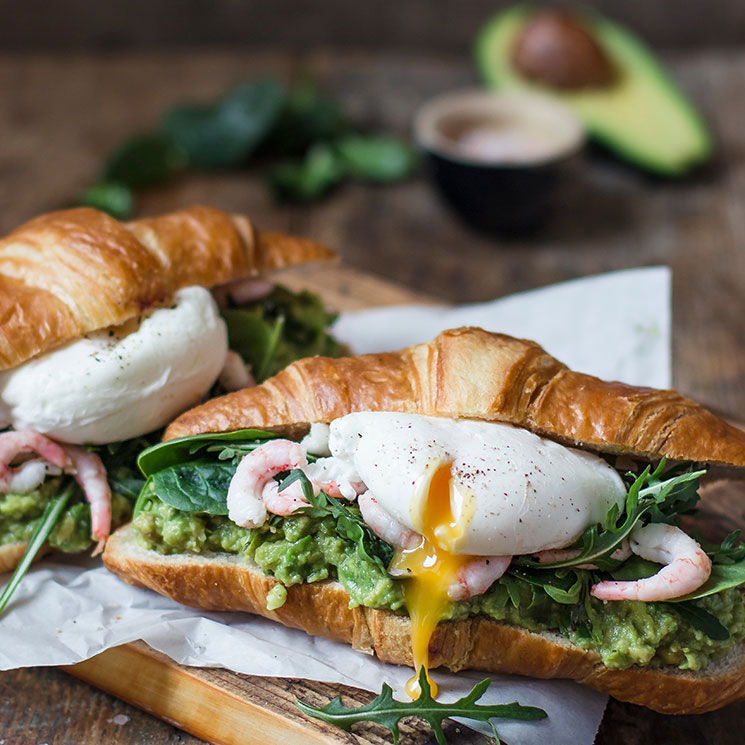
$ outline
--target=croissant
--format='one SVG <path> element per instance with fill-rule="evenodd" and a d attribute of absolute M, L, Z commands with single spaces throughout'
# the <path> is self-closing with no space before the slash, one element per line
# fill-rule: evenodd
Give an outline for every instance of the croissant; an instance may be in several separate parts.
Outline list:
<path fill-rule="evenodd" d="M 745 433 L 675 391 L 630 386 L 571 371 L 535 343 L 470 327 L 443 332 L 433 341 L 396 352 L 335 359 L 317 357 L 298 360 L 260 386 L 232 393 L 185 412 L 167 428 L 164 440 L 206 432 L 219 432 L 247 428 L 284 428 L 301 423 L 327 422 L 355 411 L 394 411 L 424 415 L 506 422 L 574 446 L 609 453 L 628 453 L 648 459 L 666 458 L 733 467 L 745 467 Z"/>
<path fill-rule="evenodd" d="M 333 252 L 312 240 L 257 230 L 247 218 L 204 206 L 196 206 L 161 216 L 122 223 L 92 208 L 78 208 L 45 214 L 26 223 L 0 241 L 0 370 L 12 368 L 40 353 L 95 330 L 118 325 L 155 306 L 167 303 L 178 289 L 194 284 L 209 287 L 303 262 L 333 258 Z"/>
<path fill-rule="evenodd" d="M 166 439 L 201 433 L 267 427 L 296 436 L 311 422 L 328 422 L 355 411 L 392 411 L 456 418 L 471 418 L 512 423 L 565 443 L 611 453 L 628 453 L 656 460 L 662 457 L 713 463 L 736 469 L 745 466 L 745 434 L 678 393 L 606 382 L 570 370 L 534 343 L 472 327 L 444 332 L 433 341 L 392 353 L 336 359 L 312 358 L 299 360 L 261 385 L 212 400 L 180 416 L 167 428 Z M 131 584 L 151 588 L 180 602 L 203 609 L 241 611 L 262 615 L 314 635 L 322 635 L 374 654 L 384 661 L 411 665 L 411 623 L 407 615 L 361 606 L 350 607 L 350 597 L 339 580 L 290 585 L 284 605 L 268 610 L 266 598 L 277 582 L 254 565 L 220 553 L 163 555 L 139 545 L 132 525 L 119 529 L 110 539 L 103 556 L 106 567 Z M 579 648 L 557 632 L 529 630 L 475 615 L 467 619 L 439 624 L 429 643 L 430 666 L 519 674 L 542 678 L 570 678 L 615 697 L 668 713 L 699 713 L 745 698 L 745 641 L 736 645 L 722 658 L 696 673 L 672 667 L 613 669 L 604 666 L 598 653 Z"/>

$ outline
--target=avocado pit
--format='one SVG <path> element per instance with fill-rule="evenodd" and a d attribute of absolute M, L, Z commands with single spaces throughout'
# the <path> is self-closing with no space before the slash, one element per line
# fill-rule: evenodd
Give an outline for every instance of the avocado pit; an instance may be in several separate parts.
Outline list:
<path fill-rule="evenodd" d="M 512 61 L 520 73 L 530 79 L 548 86 L 568 90 L 590 88 L 608 88 L 616 81 L 616 71 L 611 60 L 580 19 L 566 11 L 546 10 L 537 13 L 528 21 L 517 37 L 512 52 Z"/>

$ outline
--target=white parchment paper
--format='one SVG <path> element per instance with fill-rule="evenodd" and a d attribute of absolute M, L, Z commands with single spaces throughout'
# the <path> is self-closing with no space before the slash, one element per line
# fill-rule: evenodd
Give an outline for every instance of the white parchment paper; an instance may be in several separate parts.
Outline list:
<path fill-rule="evenodd" d="M 181 664 L 225 667 L 245 674 L 302 678 L 341 683 L 379 692 L 383 680 L 400 692 L 412 670 L 385 664 L 343 645 L 313 637 L 260 618 L 240 614 L 196 612 L 149 591 L 131 588 L 103 569 L 98 561 L 79 557 L 64 557 L 41 562 L 24 580 L 0 623 L 0 670 L 28 666 L 73 664 L 119 644 L 141 639 Z M 337 324 L 337 334 L 357 352 L 379 351 L 428 340 L 444 329 L 462 325 L 475 325 L 537 340 L 553 354 L 576 369 L 625 382 L 665 387 L 670 385 L 670 270 L 657 267 L 591 277 L 482 304 L 450 308 L 411 306 L 344 314 Z M 608 698 L 569 681 L 538 681 L 512 676 L 492 676 L 493 682 L 482 703 L 518 702 L 544 708 L 550 717 L 540 722 L 496 722 L 500 733 L 512 745 L 591 745 Z M 451 674 L 436 670 L 442 700 L 452 700 L 466 693 L 484 674 L 467 672 Z"/>

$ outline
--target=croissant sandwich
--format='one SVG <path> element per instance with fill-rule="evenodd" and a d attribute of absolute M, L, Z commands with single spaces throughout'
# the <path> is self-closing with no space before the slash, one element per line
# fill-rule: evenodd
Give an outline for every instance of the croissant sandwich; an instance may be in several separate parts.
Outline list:
<path fill-rule="evenodd" d="M 262 275 L 289 265 L 334 257 L 330 250 L 309 240 L 257 230 L 246 218 L 201 206 L 124 224 L 96 210 L 83 207 L 41 215 L 0 240 L 0 573 L 17 566 L 35 532 L 45 526 L 45 546 L 69 552 L 83 551 L 95 541 L 101 549 L 112 524 L 128 515 L 143 483 L 133 457 L 149 442 L 142 437 L 165 426 L 174 416 L 199 402 L 209 390 L 230 391 L 251 384 L 247 363 L 253 362 L 253 376 L 260 376 L 256 357 L 268 373 L 280 347 L 286 361 L 303 353 L 337 352 L 324 326 L 331 319 L 315 297 L 273 288 Z M 292 339 L 281 347 L 290 325 L 263 313 L 270 304 L 275 312 L 290 306 L 307 345 L 292 356 Z M 313 315 L 312 328 L 305 328 L 303 313 Z"/>
<path fill-rule="evenodd" d="M 114 533 L 104 551 L 104 565 L 124 579 L 202 609 L 250 612 L 375 653 L 381 660 L 429 669 L 439 666 L 572 679 L 621 699 L 669 713 L 704 712 L 745 697 L 745 547 L 732 535 L 716 546 L 681 529 L 681 517 L 695 510 L 699 482 L 708 467 L 736 474 L 745 467 L 745 434 L 678 393 L 607 382 L 572 371 L 534 343 L 472 328 L 447 331 L 433 341 L 392 353 L 333 359 L 318 357 L 299 360 L 259 386 L 216 398 L 183 414 L 167 428 L 164 441 L 142 452 L 138 462 L 147 478 L 131 523 Z M 414 678 L 407 691 L 418 695 Z"/>

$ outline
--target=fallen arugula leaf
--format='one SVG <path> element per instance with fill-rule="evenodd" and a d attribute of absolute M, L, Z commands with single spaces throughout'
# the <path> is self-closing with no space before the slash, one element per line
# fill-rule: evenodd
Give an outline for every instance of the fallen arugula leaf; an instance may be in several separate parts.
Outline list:
<path fill-rule="evenodd" d="M 348 731 L 353 724 L 363 721 L 371 721 L 385 726 L 393 735 L 393 742 L 397 743 L 400 737 L 399 723 L 402 718 L 417 717 L 425 720 L 431 726 L 438 744 L 446 745 L 447 741 L 442 726 L 443 719 L 454 716 L 489 723 L 496 741 L 500 742 L 495 725 L 490 719 L 496 718 L 535 721 L 547 718 L 546 712 L 538 707 L 523 706 L 516 702 L 498 705 L 480 705 L 476 703 L 485 693 L 492 681 L 488 678 L 475 685 L 467 695 L 451 703 L 439 703 L 432 698 L 424 666 L 418 675 L 422 693 L 418 699 L 405 702 L 396 701 L 393 697 L 393 691 L 387 684 L 383 684 L 381 692 L 373 701 L 360 707 L 350 708 L 343 706 L 340 696 L 335 698 L 323 707 L 314 707 L 299 700 L 294 703 L 306 715 L 320 719 Z"/>
<path fill-rule="evenodd" d="M 14 592 L 27 572 L 39 551 L 50 535 L 65 508 L 70 497 L 76 488 L 73 481 L 63 492 L 60 496 L 50 501 L 45 508 L 40 522 L 30 540 L 24 556 L 12 576 L 8 584 L 0 597 L 0 614 L 2 613 Z"/>

